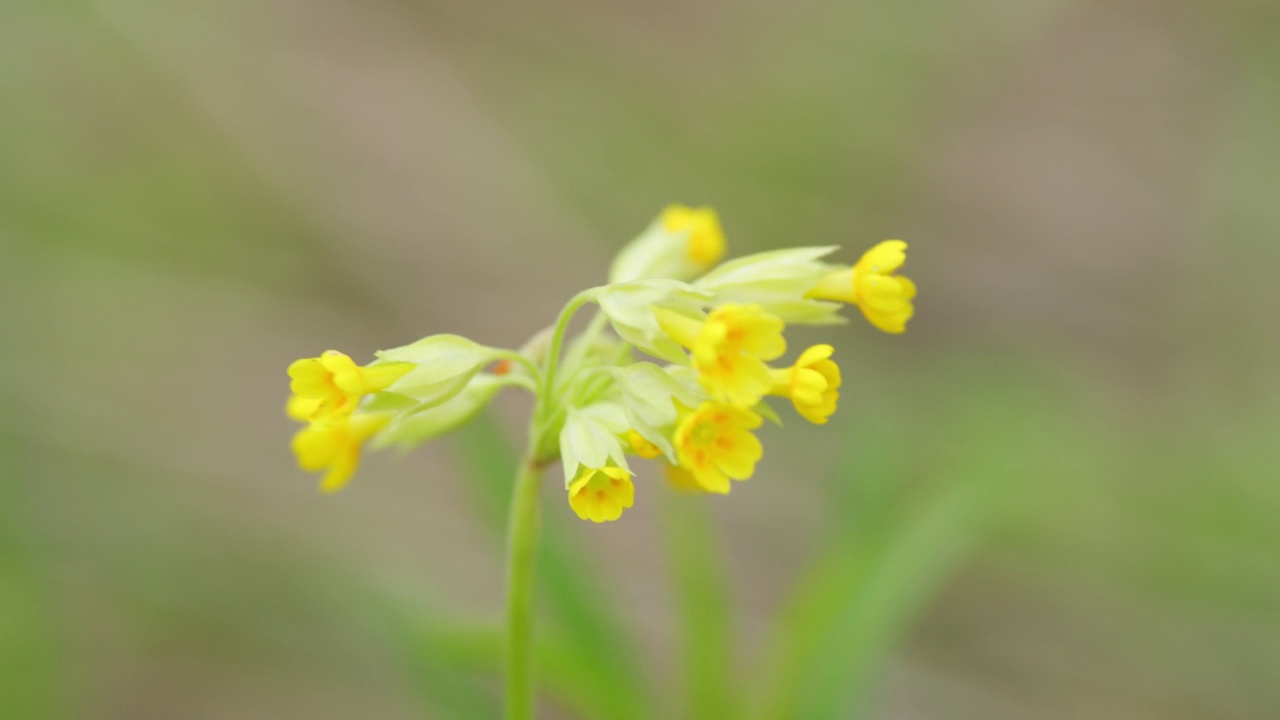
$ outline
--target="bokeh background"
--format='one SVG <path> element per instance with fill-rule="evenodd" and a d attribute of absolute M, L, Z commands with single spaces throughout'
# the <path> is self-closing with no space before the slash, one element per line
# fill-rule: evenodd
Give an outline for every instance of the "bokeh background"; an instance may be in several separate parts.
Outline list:
<path fill-rule="evenodd" d="M 884 237 L 910 240 L 908 271 L 922 291 L 907 335 L 883 336 L 859 320 L 835 332 L 847 385 L 832 425 L 766 430 L 766 458 L 755 478 L 710 503 L 675 496 L 649 471 L 623 521 L 596 527 L 574 518 L 553 481 L 545 488 L 544 626 L 596 652 L 587 672 L 617 686 L 598 717 L 709 717 L 681 700 L 690 654 L 729 669 L 727 692 L 743 709 L 800 697 L 791 718 L 1258 719 L 1280 717 L 1280 174 L 1280 7 L 1269 0 L 898 0 L 514 1 L 420 0 L 5 0 L 0 22 L 0 717 L 20 719 L 438 718 L 485 716 L 497 693 L 490 623 L 500 611 L 502 486 L 529 402 L 511 396 L 466 431 L 406 455 L 373 455 L 348 491 L 324 498 L 292 463 L 283 409 L 287 362 L 334 346 L 359 357 L 439 331 L 512 347 L 549 322 L 569 295 L 601 281 L 612 253 L 669 201 L 716 206 L 735 252 L 799 244 L 843 244 L 846 261 Z M 572 671 L 548 661 L 546 717 L 578 718 Z M 728 585 L 671 582 L 671 571 L 714 570 Z M 733 637 L 729 652 L 687 641 L 709 631 Z M 827 336 L 801 328 L 793 346 Z"/>

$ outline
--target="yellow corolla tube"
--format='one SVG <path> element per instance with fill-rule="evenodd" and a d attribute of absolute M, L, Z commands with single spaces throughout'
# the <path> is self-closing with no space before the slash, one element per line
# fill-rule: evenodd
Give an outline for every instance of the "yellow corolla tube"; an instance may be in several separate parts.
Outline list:
<path fill-rule="evenodd" d="M 916 295 L 916 286 L 911 280 L 895 273 L 905 263 L 907 243 L 901 240 L 885 240 L 867 251 L 854 266 L 829 273 L 806 296 L 813 299 L 838 301 L 857 305 L 869 322 L 884 332 L 899 334 L 905 331 L 906 323 L 914 314 L 913 300 Z"/>
<path fill-rule="evenodd" d="M 581 468 L 578 475 L 568 486 L 568 498 L 571 509 L 582 519 L 598 523 L 617 520 L 625 509 L 632 507 L 634 500 L 634 486 L 631 479 L 631 473 L 619 467 L 610 466 L 599 468 Z"/>

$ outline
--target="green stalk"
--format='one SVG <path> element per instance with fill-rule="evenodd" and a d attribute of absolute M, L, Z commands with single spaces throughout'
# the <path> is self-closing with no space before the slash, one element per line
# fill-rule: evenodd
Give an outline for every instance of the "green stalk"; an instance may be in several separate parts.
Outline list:
<path fill-rule="evenodd" d="M 531 453 L 521 464 L 515 480 L 508 523 L 507 592 L 506 622 L 507 640 L 504 658 L 505 692 L 506 720 L 532 720 L 535 696 L 531 660 L 535 601 L 534 580 L 540 521 L 539 491 L 541 467 Z"/>
<path fill-rule="evenodd" d="M 506 638 L 504 666 L 506 720 L 532 720 L 536 698 L 531 660 L 535 602 L 535 569 L 540 527 L 539 485 L 545 458 L 542 453 L 548 422 L 558 407 L 556 377 L 566 333 L 574 314 L 592 299 L 592 291 L 588 290 L 574 296 L 565 306 L 557 319 L 541 374 L 528 448 L 515 479 L 508 520 Z"/>
<path fill-rule="evenodd" d="M 535 414 L 535 425 L 542 425 L 548 413 L 554 411 L 556 404 L 552 401 L 556 391 L 556 376 L 565 335 L 573 315 L 592 299 L 592 289 L 575 295 L 563 308 L 557 320 L 546 357 L 545 370 L 542 376 L 542 384 L 539 394 L 539 404 Z"/>

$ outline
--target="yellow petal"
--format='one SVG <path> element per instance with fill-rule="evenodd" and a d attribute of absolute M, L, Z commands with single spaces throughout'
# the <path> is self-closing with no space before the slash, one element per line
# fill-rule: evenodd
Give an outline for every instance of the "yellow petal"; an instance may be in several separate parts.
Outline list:
<path fill-rule="evenodd" d="M 317 398 L 297 395 L 291 395 L 286 404 L 286 414 L 292 419 L 304 422 L 313 418 L 320 409 L 323 401 Z"/>
<path fill-rule="evenodd" d="M 889 274 L 895 271 L 905 262 L 906 256 L 907 243 L 901 240 L 887 240 L 881 242 L 866 252 L 858 262 L 856 266 L 857 271 L 878 274 Z"/>

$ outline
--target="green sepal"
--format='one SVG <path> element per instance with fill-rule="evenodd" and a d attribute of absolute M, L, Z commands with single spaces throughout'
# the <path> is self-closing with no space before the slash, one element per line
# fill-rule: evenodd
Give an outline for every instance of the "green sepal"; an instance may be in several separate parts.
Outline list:
<path fill-rule="evenodd" d="M 841 304 L 809 299 L 805 297 L 833 267 L 819 260 L 837 249 L 833 246 L 794 248 L 757 253 L 726 262 L 693 283 L 699 289 L 713 294 L 715 306 L 727 304 L 753 304 L 791 324 L 825 325 L 841 323 L 845 321 L 837 313 L 843 308 Z"/>
<path fill-rule="evenodd" d="M 618 283 L 657 278 L 687 279 L 695 276 L 702 268 L 688 259 L 688 230 L 674 232 L 667 230 L 661 216 L 652 222 L 641 234 L 621 249 L 610 267 L 609 283 Z"/>
<path fill-rule="evenodd" d="M 427 408 L 441 404 L 461 392 L 481 369 L 501 356 L 503 351 L 481 345 L 459 335 L 442 334 L 428 337 L 406 346 L 377 352 L 379 360 L 413 363 L 417 366 L 386 389 L 390 392 L 413 399 L 420 407 Z"/>
<path fill-rule="evenodd" d="M 441 403 L 432 407 L 414 410 L 416 403 L 406 408 L 395 418 L 389 426 L 373 438 L 372 445 L 377 448 L 396 446 L 406 450 L 458 428 L 468 422 L 487 406 L 497 392 L 504 387 L 520 384 L 517 378 L 487 374 L 477 374 L 463 390 Z M 395 393 L 379 393 L 378 396 L 391 396 L 385 400 L 375 396 L 374 403 L 381 402 L 396 405 L 402 405 Z"/>
<path fill-rule="evenodd" d="M 597 469 L 609 466 L 619 467 L 630 472 L 619 436 L 629 429 L 625 412 L 618 402 L 600 402 L 584 408 L 574 408 L 569 410 L 560 433 L 560 451 L 567 489 L 582 467 Z"/>
<path fill-rule="evenodd" d="M 707 398 L 696 382 L 689 383 L 693 376 L 686 374 L 686 381 L 682 382 L 666 370 L 653 363 L 641 362 L 626 367 L 611 370 L 619 389 L 623 408 L 631 428 L 662 451 L 669 461 L 675 463 L 675 453 L 670 438 L 670 432 L 677 420 L 678 414 L 677 403 L 689 408 L 696 407 Z"/>
<path fill-rule="evenodd" d="M 784 425 L 781 417 L 773 407 L 763 400 L 753 406 L 752 411 L 778 426 Z"/>
<path fill-rule="evenodd" d="M 419 407 L 420 403 L 414 399 L 398 393 L 383 391 L 374 394 L 362 404 L 362 409 L 369 412 L 402 412 L 409 409 Z"/>
<path fill-rule="evenodd" d="M 592 291 L 592 298 L 599 306 L 618 335 L 641 351 L 673 363 L 688 363 L 688 357 L 684 349 L 663 331 L 653 312 L 653 308 L 662 308 L 693 317 L 699 317 L 712 298 L 711 294 L 686 283 L 673 280 L 644 280 L 603 286 Z"/>

